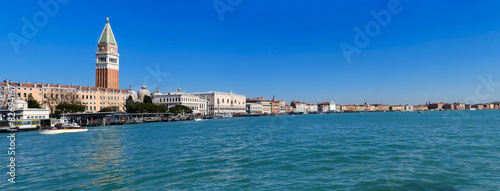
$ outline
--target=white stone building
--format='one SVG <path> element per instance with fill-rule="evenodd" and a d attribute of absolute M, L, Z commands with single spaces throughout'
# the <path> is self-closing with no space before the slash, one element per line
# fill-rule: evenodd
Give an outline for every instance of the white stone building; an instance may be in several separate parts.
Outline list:
<path fill-rule="evenodd" d="M 296 103 L 295 106 L 295 110 L 294 112 L 300 113 L 309 112 L 309 108 L 308 104 L 304 103 Z"/>
<path fill-rule="evenodd" d="M 262 110 L 263 112 L 261 113 L 266 114 L 271 114 L 272 112 L 272 106 L 270 102 L 268 101 L 262 101 L 260 102 L 263 108 Z"/>
<path fill-rule="evenodd" d="M 329 104 L 329 111 L 331 112 L 335 112 L 336 110 L 336 103 L 333 101 L 332 100 Z"/>
<path fill-rule="evenodd" d="M 49 119 L 49 117 L 50 111 L 48 107 L 40 109 L 36 108 L 28 108 L 28 105 L 26 101 L 18 99 L 16 99 L 15 101 L 14 99 L 15 115 L 15 119 Z M 0 120 L 7 120 L 7 116 L 9 112 L 10 112 L 8 108 L 4 108 L 6 109 L 0 109 Z"/>
<path fill-rule="evenodd" d="M 199 114 L 206 115 L 208 114 L 207 107 L 208 104 L 206 99 L 201 98 L 197 95 L 183 92 L 182 93 L 180 88 L 175 92 L 164 94 L 162 94 L 158 91 L 156 91 L 153 99 L 153 103 L 157 105 L 167 106 L 169 108 L 178 105 L 183 105 L 189 107 L 193 112 L 193 114 Z"/>
<path fill-rule="evenodd" d="M 208 104 L 208 113 L 211 115 L 222 114 L 226 113 L 227 114 L 246 114 L 246 96 L 244 95 L 233 94 L 232 92 L 228 93 L 212 91 L 207 92 L 195 93 L 192 94 L 199 96 L 202 100 L 203 99 L 207 100 Z"/>
<path fill-rule="evenodd" d="M 246 109 L 248 114 L 253 115 L 259 115 L 263 113 L 263 107 L 261 103 L 246 103 Z"/>

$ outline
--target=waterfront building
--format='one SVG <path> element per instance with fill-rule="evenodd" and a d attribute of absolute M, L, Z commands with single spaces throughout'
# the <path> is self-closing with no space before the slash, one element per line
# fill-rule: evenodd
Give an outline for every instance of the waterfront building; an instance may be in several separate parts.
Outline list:
<path fill-rule="evenodd" d="M 328 102 L 322 102 L 317 104 L 318 110 L 320 112 L 335 112 L 337 109 L 336 103 L 332 101 Z"/>
<path fill-rule="evenodd" d="M 263 114 L 267 114 L 268 115 L 272 113 L 272 106 L 270 102 L 271 101 L 263 101 L 259 103 L 263 104 L 262 105 L 263 109 Z"/>
<path fill-rule="evenodd" d="M 453 110 L 464 110 L 462 109 L 461 109 L 460 105 L 461 107 L 460 103 L 456 103 L 458 102 L 454 103 L 453 102 L 452 108 L 453 106 Z M 465 106 L 464 104 L 464 108 L 465 110 Z"/>
<path fill-rule="evenodd" d="M 195 95 L 199 96 L 199 98 L 207 100 L 208 106 L 208 114 L 212 115 L 219 114 L 225 114 L 223 113 L 232 114 L 246 114 L 246 96 L 244 95 L 233 94 L 232 92 L 228 93 L 212 91 L 207 92 L 193 93 Z"/>
<path fill-rule="evenodd" d="M 465 104 L 465 110 L 470 110 L 471 108 L 471 104 Z"/>
<path fill-rule="evenodd" d="M 278 100 L 279 104 L 280 111 L 278 112 L 281 114 L 287 113 L 286 112 L 286 105 L 285 101 L 281 100 Z"/>
<path fill-rule="evenodd" d="M 392 105 L 394 106 L 390 106 L 390 111 L 404 111 L 404 106 L 400 105 Z"/>
<path fill-rule="evenodd" d="M 274 113 L 279 113 L 279 102 L 275 101 L 271 101 L 267 100 L 264 99 L 264 96 L 257 98 L 247 99 L 246 102 L 249 103 L 257 103 L 262 105 L 262 114 L 264 114 L 268 115 Z"/>
<path fill-rule="evenodd" d="M 359 112 L 363 112 L 367 111 L 367 108 L 369 108 L 365 105 L 357 105 L 356 107 L 356 111 Z"/>
<path fill-rule="evenodd" d="M 271 107 L 271 113 L 274 114 L 279 114 L 280 112 L 280 107 L 279 102 L 275 101 L 271 101 L 270 103 Z"/>
<path fill-rule="evenodd" d="M 413 111 L 427 111 L 428 109 L 428 105 L 417 105 L 413 106 Z"/>
<path fill-rule="evenodd" d="M 14 112 L 15 116 L 14 118 L 18 120 L 21 119 L 49 119 L 49 117 L 50 111 L 48 107 L 42 108 L 41 109 L 37 108 L 28 108 L 28 105 L 26 101 L 19 99 L 17 99 L 13 101 L 13 102 L 15 110 Z M 0 121 L 9 119 L 8 118 L 8 113 L 12 112 L 7 108 L 3 108 L 5 109 L 0 109 Z"/>
<path fill-rule="evenodd" d="M 261 103 L 248 103 L 247 101 L 246 105 L 246 109 L 248 114 L 251 115 L 261 115 L 263 112 L 263 107 Z"/>
<path fill-rule="evenodd" d="M 336 112 L 343 112 L 343 105 L 336 105 Z"/>
<path fill-rule="evenodd" d="M 335 112 L 336 110 L 336 103 L 333 101 L 332 100 L 329 104 L 329 111 L 331 112 Z"/>
<path fill-rule="evenodd" d="M 157 105 L 161 105 L 170 108 L 177 105 L 183 105 L 189 107 L 193 112 L 193 114 L 197 114 L 206 115 L 208 114 L 207 107 L 208 104 L 206 99 L 200 98 L 200 96 L 194 94 L 182 92 L 180 88 L 178 88 L 176 92 L 169 93 L 165 94 L 161 94 L 158 89 L 157 92 L 156 90 L 154 95 L 153 93 L 153 103 Z"/>
<path fill-rule="evenodd" d="M 443 109 L 443 107 L 446 103 L 441 102 L 439 103 L 430 103 L 428 107 L 429 110 L 439 110 Z"/>
<path fill-rule="evenodd" d="M 329 103 L 327 102 L 320 102 L 322 103 L 318 103 L 318 111 L 321 112 L 328 112 L 329 110 Z"/>
<path fill-rule="evenodd" d="M 0 89 L 5 89 L 8 82 L 10 86 L 14 86 L 16 91 L 16 98 L 25 100 L 31 97 L 39 102 L 42 108 L 48 107 L 50 109 L 51 113 L 55 111 L 55 106 L 61 103 L 80 104 L 84 105 L 86 108 L 86 112 L 98 112 L 101 108 L 116 106 L 121 111 L 125 111 L 125 101 L 129 95 L 133 95 L 127 90 L 103 89 L 95 87 L 70 85 L 35 83 L 13 83 L 6 79 L 3 83 L 0 83 Z"/>
<path fill-rule="evenodd" d="M 294 108 L 294 112 L 299 113 L 303 113 L 310 112 L 310 109 L 309 104 L 294 100 L 294 101 L 291 102 L 291 106 Z"/>
<path fill-rule="evenodd" d="M 293 107 L 289 105 L 286 104 L 285 107 L 285 113 L 289 113 L 293 112 Z"/>
<path fill-rule="evenodd" d="M 413 106 L 409 104 L 406 104 L 404 107 L 404 111 L 413 111 Z"/>
<path fill-rule="evenodd" d="M 377 107 L 374 105 L 368 105 L 368 111 L 372 112 L 377 111 Z"/>
<path fill-rule="evenodd" d="M 356 112 L 357 110 L 357 106 L 355 105 L 345 105 L 345 111 L 350 112 Z"/>

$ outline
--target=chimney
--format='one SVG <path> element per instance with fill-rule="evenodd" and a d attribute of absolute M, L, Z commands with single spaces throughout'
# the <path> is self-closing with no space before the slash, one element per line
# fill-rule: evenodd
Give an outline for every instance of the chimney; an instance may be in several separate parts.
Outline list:
<path fill-rule="evenodd" d="M 28 81 L 26 81 L 26 84 L 30 84 L 30 82 Z"/>

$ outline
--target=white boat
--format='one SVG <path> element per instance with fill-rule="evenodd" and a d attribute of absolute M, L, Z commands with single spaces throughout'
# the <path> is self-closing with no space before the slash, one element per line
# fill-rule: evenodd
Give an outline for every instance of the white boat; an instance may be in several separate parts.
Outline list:
<path fill-rule="evenodd" d="M 204 119 L 199 118 L 195 118 L 194 121 L 202 121 Z"/>
<path fill-rule="evenodd" d="M 230 113 L 225 112 L 221 113 L 215 116 L 222 118 L 232 118 L 233 117 L 231 113 Z"/>
<path fill-rule="evenodd" d="M 68 128 L 60 129 L 62 128 L 55 128 L 51 129 L 46 129 L 40 130 L 38 131 L 42 134 L 57 134 L 66 133 L 83 132 L 88 131 L 88 129 L 84 128 L 76 128 L 72 129 Z"/>
<path fill-rule="evenodd" d="M 61 119 L 59 119 L 54 127 L 44 129 L 40 129 L 39 132 L 42 134 L 57 134 L 66 133 L 83 132 L 88 131 L 88 129 L 84 127 L 82 127 L 75 123 L 69 123 L 69 122 L 65 117 L 61 117 Z"/>

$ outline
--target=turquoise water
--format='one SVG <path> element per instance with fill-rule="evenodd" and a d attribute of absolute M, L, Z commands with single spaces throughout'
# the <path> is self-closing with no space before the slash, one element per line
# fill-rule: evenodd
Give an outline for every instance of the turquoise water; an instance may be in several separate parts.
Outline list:
<path fill-rule="evenodd" d="M 0 189 L 47 190 L 75 189 L 80 190 L 111 189 L 142 190 L 150 189 L 189 190 L 384 190 L 500 190 L 500 111 L 449 111 L 448 112 L 365 113 L 239 118 L 211 120 L 197 122 L 191 121 L 98 127 L 90 127 L 88 132 L 56 135 L 41 135 L 37 132 L 16 133 L 16 184 L 7 183 L 8 146 L 7 134 L 1 134 L 0 142 L 4 149 L 0 162 L 4 179 L 0 181 Z"/>

